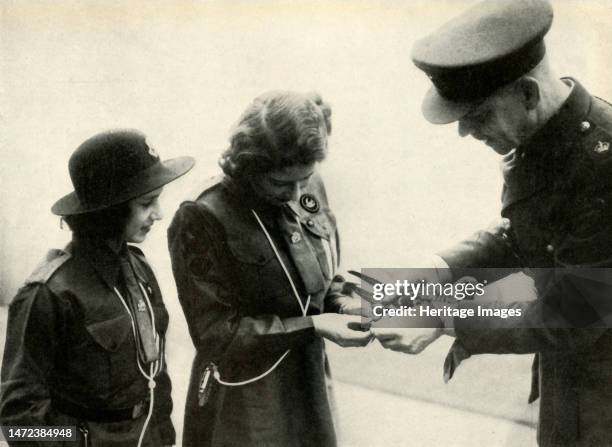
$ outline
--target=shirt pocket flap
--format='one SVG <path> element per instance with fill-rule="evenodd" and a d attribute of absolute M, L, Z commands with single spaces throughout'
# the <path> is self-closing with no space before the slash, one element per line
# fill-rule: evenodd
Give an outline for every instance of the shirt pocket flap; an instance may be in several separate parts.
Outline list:
<path fill-rule="evenodd" d="M 321 214 L 303 219 L 302 218 L 302 223 L 305 228 L 311 233 L 318 237 L 323 239 L 330 240 L 331 235 L 335 232 L 335 228 L 331 220 L 324 215 Z"/>
<path fill-rule="evenodd" d="M 126 340 L 126 339 L 132 330 L 131 320 L 128 315 L 121 315 L 110 319 L 98 322 L 91 323 L 86 326 L 87 331 L 96 342 L 106 350 L 112 352 L 117 350 Z"/>

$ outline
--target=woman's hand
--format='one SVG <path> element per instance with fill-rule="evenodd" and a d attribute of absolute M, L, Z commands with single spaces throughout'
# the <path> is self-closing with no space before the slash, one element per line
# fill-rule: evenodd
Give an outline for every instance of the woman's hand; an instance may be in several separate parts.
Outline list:
<path fill-rule="evenodd" d="M 344 315 L 332 313 L 324 313 L 324 314 L 312 316 L 315 331 L 318 335 L 327 339 L 343 347 L 355 347 L 368 345 L 372 338 L 369 328 L 363 328 L 361 317 L 352 315 Z"/>
<path fill-rule="evenodd" d="M 335 299 L 339 309 L 338 313 L 348 315 L 355 315 L 360 316 L 371 319 L 372 317 L 372 312 L 371 303 L 365 300 L 358 296 L 350 296 L 344 295 L 338 297 Z"/>

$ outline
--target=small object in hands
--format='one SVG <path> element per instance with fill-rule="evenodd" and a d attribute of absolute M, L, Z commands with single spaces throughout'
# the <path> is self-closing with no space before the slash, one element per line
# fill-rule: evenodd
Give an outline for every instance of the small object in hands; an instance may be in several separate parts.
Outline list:
<path fill-rule="evenodd" d="M 347 326 L 349 329 L 357 331 L 366 332 L 370 330 L 371 323 L 372 322 L 368 321 L 363 323 L 357 322 L 349 322 Z"/>
<path fill-rule="evenodd" d="M 213 377 L 213 373 L 216 367 L 214 363 L 210 362 L 206 367 L 203 372 L 199 387 L 198 394 L 198 406 L 203 407 L 207 402 L 211 394 L 214 383 Z"/>
<path fill-rule="evenodd" d="M 371 303 L 390 304 L 394 304 L 398 300 L 398 296 L 394 296 L 389 299 L 386 298 L 380 301 L 373 298 L 373 294 L 362 288 L 356 285 L 355 285 L 350 289 L 365 300 Z M 381 281 L 357 271 L 349 270 L 348 273 L 353 275 L 365 282 L 372 285 L 383 284 Z M 401 303 L 409 307 L 415 304 L 414 301 L 409 301 L 405 303 Z"/>

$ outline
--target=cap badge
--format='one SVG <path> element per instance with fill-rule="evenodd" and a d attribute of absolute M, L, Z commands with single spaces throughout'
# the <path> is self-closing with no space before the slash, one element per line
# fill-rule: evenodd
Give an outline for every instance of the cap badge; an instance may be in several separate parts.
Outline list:
<path fill-rule="evenodd" d="M 155 158 L 159 158 L 159 156 L 155 149 L 149 146 L 148 148 L 148 152 L 151 156 Z"/>
<path fill-rule="evenodd" d="M 600 154 L 608 151 L 610 147 L 610 143 L 609 142 L 605 142 L 599 141 L 595 147 L 594 150 L 596 153 Z"/>
<path fill-rule="evenodd" d="M 307 211 L 311 213 L 315 213 L 319 211 L 320 207 L 318 202 L 316 198 L 311 194 L 307 193 L 308 194 L 303 194 L 300 198 L 300 205 Z"/>

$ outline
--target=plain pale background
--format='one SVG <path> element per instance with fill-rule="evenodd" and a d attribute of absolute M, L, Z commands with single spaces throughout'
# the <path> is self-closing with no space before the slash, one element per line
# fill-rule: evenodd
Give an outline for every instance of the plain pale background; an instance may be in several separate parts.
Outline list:
<path fill-rule="evenodd" d="M 172 319 L 171 337 L 191 355 L 184 319 L 176 298 L 164 233 L 180 201 L 195 195 L 208 177 L 218 174 L 217 157 L 226 146 L 230 127 L 251 100 L 265 90 L 282 89 L 319 92 L 332 106 L 333 129 L 329 156 L 321 167 L 341 230 L 343 267 L 410 267 L 426 256 L 489 223 L 498 215 L 501 186 L 497 155 L 471 138 L 458 138 L 455 125 L 433 126 L 421 118 L 420 102 L 429 84 L 425 76 L 412 65 L 409 56 L 412 43 L 474 2 L 465 0 L 367 1 L 68 1 L 3 1 L 0 7 L 0 266 L 0 302 L 7 302 L 49 247 L 63 247 L 71 235 L 49 211 L 54 201 L 71 190 L 66 161 L 77 145 L 94 133 L 117 126 L 141 129 L 164 159 L 186 154 L 197 157 L 197 167 L 186 177 L 168 186 L 161 200 L 167 219 L 157 224 L 142 247 L 158 275 Z M 547 40 L 550 57 L 560 76 L 573 75 L 594 94 L 612 99 L 609 69 L 612 58 L 612 2 L 601 0 L 554 0 L 555 19 Z M 387 352 L 374 351 L 382 365 L 360 381 L 367 385 L 394 388 L 381 372 L 395 370 L 400 357 L 390 357 Z M 374 366 L 354 351 L 337 353 L 338 375 L 350 381 L 350 372 Z M 488 363 L 528 377 L 528 360 L 501 360 Z M 420 381 L 403 394 L 430 396 L 444 402 L 447 391 L 423 390 Z M 440 388 L 440 357 L 422 359 L 419 368 L 434 371 Z M 504 408 L 504 401 L 491 403 L 484 394 L 471 408 Z M 180 417 L 184 384 L 176 383 L 177 405 Z M 462 395 L 447 398 L 458 403 Z"/>

